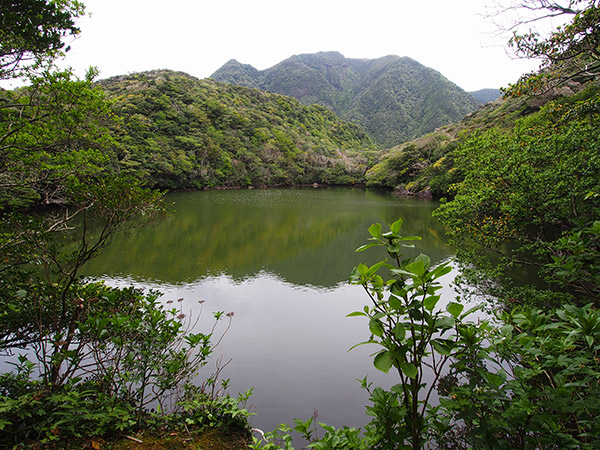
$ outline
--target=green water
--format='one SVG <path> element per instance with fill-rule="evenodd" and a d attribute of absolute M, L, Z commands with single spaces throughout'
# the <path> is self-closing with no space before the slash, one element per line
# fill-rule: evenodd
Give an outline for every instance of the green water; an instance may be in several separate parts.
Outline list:
<path fill-rule="evenodd" d="M 85 270 L 86 275 L 125 276 L 138 280 L 172 284 L 189 283 L 206 277 L 226 274 L 237 280 L 242 280 L 264 271 L 277 274 L 284 281 L 303 286 L 332 287 L 347 279 L 349 272 L 358 260 L 354 250 L 368 238 L 367 227 L 375 222 L 390 223 L 401 217 L 405 223 L 403 230 L 405 234 L 423 236 L 417 251 L 427 253 L 435 261 L 445 258 L 452 252 L 446 245 L 443 227 L 430 216 L 437 203 L 395 197 L 388 193 L 358 189 L 331 188 L 325 189 L 302 189 L 211 191 L 174 193 L 165 197 L 171 211 L 169 217 L 147 228 L 132 230 L 118 235 L 100 257 L 89 263 Z"/>
<path fill-rule="evenodd" d="M 169 194 L 166 198 L 172 212 L 168 218 L 147 228 L 132 230 L 117 236 L 101 256 L 86 266 L 86 274 L 102 278 L 113 285 L 158 289 L 163 292 L 163 301 L 183 299 L 178 305 L 193 320 L 199 316 L 198 331 L 207 331 L 214 311 L 234 312 L 233 322 L 210 364 L 202 369 L 200 378 L 210 376 L 217 360 L 230 361 L 220 375 L 231 380 L 230 390 L 233 394 L 255 388 L 249 404 L 254 414 L 251 425 L 269 431 L 282 422 L 291 423 L 294 417 L 306 419 L 318 410 L 319 420 L 334 426 L 362 426 L 370 420 L 363 411 L 368 397 L 355 380 L 366 376 L 377 385 L 388 387 L 399 382 L 396 377 L 376 371 L 372 364 L 373 347 L 361 346 L 348 353 L 350 347 L 369 338 L 368 323 L 357 317 L 346 318 L 350 312 L 360 309 L 369 301 L 361 287 L 349 285 L 347 281 L 352 268 L 360 262 L 374 263 L 387 255 L 374 249 L 357 254 L 353 251 L 370 237 L 366 229 L 374 222 L 390 223 L 401 217 L 404 221 L 403 234 L 423 236 L 411 254 L 427 253 L 434 263 L 449 257 L 452 252 L 446 245 L 443 228 L 430 215 L 437 205 L 433 202 L 403 199 L 384 192 L 340 188 L 308 189 L 210 191 Z M 449 286 L 453 275 L 448 275 L 441 293 L 443 298 L 452 299 L 454 294 Z"/>

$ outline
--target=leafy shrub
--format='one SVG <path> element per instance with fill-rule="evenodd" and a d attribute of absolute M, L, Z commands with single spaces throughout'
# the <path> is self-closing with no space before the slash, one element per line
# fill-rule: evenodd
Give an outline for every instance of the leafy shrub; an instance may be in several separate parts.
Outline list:
<path fill-rule="evenodd" d="M 231 319 L 231 315 L 215 312 L 215 324 L 208 334 L 192 334 L 185 324 L 186 315 L 178 308 L 167 309 L 157 301 L 159 296 L 155 291 L 145 295 L 134 289 L 108 288 L 100 283 L 78 288 L 80 294 L 93 292 L 98 296 L 85 298 L 84 303 L 97 303 L 77 324 L 71 346 L 54 355 L 47 364 L 43 359 L 45 352 L 34 353 L 39 359 L 30 362 L 24 355 L 20 359 L 15 373 L 4 374 L 0 379 L 0 428 L 1 432 L 0 447 L 29 441 L 42 442 L 87 436 L 105 436 L 158 420 L 167 412 L 173 412 L 179 397 L 205 363 L 213 348 L 212 337 L 219 341 L 228 328 L 216 335 L 218 322 L 225 318 Z M 196 408 L 196 424 L 232 423 L 240 416 L 239 427 L 246 426 L 244 412 L 231 397 L 217 398 L 200 390 L 201 398 L 210 408 Z M 37 369 L 52 371 L 56 367 L 63 367 L 68 376 L 63 384 L 53 385 L 43 376 L 38 380 L 32 380 Z M 48 343 L 46 335 L 39 335 L 41 349 Z"/>
<path fill-rule="evenodd" d="M 458 358 L 453 368 L 461 378 L 451 390 L 452 395 L 441 399 L 442 408 L 438 417 L 451 418 L 444 431 L 456 426 L 462 428 L 461 440 L 474 448 L 517 449 L 558 448 L 596 449 L 600 444 L 600 438 L 597 432 L 600 427 L 600 315 L 591 305 L 581 307 L 568 305 L 553 312 L 546 312 L 533 308 L 520 308 L 499 314 L 500 326 L 485 331 L 484 336 L 489 345 L 478 353 L 486 357 L 475 364 L 470 360 Z M 453 442 L 450 434 L 439 439 L 443 442 Z"/>

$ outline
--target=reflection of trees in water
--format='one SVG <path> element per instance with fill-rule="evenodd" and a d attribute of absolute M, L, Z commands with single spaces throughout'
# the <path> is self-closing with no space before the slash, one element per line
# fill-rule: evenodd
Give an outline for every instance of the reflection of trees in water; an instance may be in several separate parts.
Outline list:
<path fill-rule="evenodd" d="M 349 272 L 359 259 L 353 250 L 364 242 L 367 227 L 374 222 L 391 222 L 402 216 L 405 222 L 404 233 L 424 236 L 422 243 L 416 251 L 430 254 L 435 261 L 449 255 L 442 227 L 430 215 L 436 204 L 393 197 L 389 194 L 353 189 L 285 189 L 287 190 L 220 191 L 181 193 L 168 196 L 166 201 L 174 201 L 172 217 L 150 227 L 131 231 L 116 237 L 110 247 L 86 268 L 86 274 L 130 275 L 134 278 L 149 279 L 171 283 L 196 280 L 205 276 L 224 273 L 236 279 L 244 279 L 264 269 L 275 272 L 286 281 L 296 284 L 329 287 L 347 279 Z"/>

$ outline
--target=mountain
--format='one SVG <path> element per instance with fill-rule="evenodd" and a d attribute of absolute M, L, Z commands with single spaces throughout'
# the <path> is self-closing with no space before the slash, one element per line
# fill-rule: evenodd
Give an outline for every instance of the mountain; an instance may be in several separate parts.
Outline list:
<path fill-rule="evenodd" d="M 376 59 L 350 59 L 337 52 L 319 52 L 321 53 L 295 55 L 270 68 L 260 71 L 249 65 L 243 64 L 235 60 L 230 60 L 214 73 L 211 78 L 218 81 L 265 90 L 295 97 L 305 104 L 320 104 L 332 110 L 342 118 L 362 126 L 376 143 L 383 147 L 390 147 L 433 131 L 437 128 L 460 120 L 467 114 L 476 110 L 481 105 L 475 98 L 445 78 L 438 72 L 422 65 L 411 58 L 392 55 Z"/>
<path fill-rule="evenodd" d="M 472 96 L 476 98 L 480 103 L 485 104 L 492 101 L 496 100 L 502 96 L 502 91 L 499 89 L 481 89 L 481 90 L 469 92 Z"/>
<path fill-rule="evenodd" d="M 516 131 L 529 128 L 516 125 L 526 119 L 535 121 L 536 114 L 540 115 L 542 125 L 549 118 L 540 113 L 540 109 L 550 102 L 562 102 L 574 104 L 581 100 L 581 105 L 594 102 L 588 97 L 596 94 L 600 89 L 591 83 L 582 82 L 570 79 L 568 83 L 548 90 L 543 94 L 502 97 L 484 105 L 477 111 L 468 115 L 461 121 L 437 129 L 433 132 L 389 149 L 381 151 L 377 163 L 370 167 L 365 176 L 367 186 L 385 187 L 407 196 L 438 197 L 451 197 L 454 192 L 454 187 L 463 180 L 464 172 L 457 167 L 455 151 L 463 146 L 475 132 L 485 133 L 494 128 L 496 132 L 510 134 L 511 130 Z M 561 107 L 556 107 L 557 114 L 550 123 L 564 123 L 571 118 L 563 114 Z"/>
<path fill-rule="evenodd" d="M 114 111 L 120 119 L 114 129 L 121 169 L 143 178 L 156 187 L 171 189 L 230 186 L 283 185 L 311 183 L 346 184 L 362 182 L 370 157 L 374 155 L 376 148 L 364 131 L 356 125 L 343 121 L 327 108 L 317 105 L 305 106 L 294 98 L 211 80 L 200 80 L 184 73 L 161 70 L 116 77 L 100 81 L 99 85 L 113 103 Z"/>

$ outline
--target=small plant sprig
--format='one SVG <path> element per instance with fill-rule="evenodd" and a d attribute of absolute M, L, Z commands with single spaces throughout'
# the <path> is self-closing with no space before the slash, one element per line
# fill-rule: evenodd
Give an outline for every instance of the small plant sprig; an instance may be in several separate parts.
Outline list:
<path fill-rule="evenodd" d="M 374 224 L 369 229 L 371 243 L 358 248 L 357 253 L 375 247 L 384 247 L 392 261 L 383 260 L 371 266 L 360 264 L 353 271 L 350 278 L 351 283 L 363 286 L 372 303 L 349 315 L 369 318 L 370 339 L 355 345 L 375 344 L 381 348 L 374 355 L 374 366 L 387 374 L 394 367 L 401 381 L 390 389 L 398 397 L 399 420 L 394 429 L 381 430 L 378 436 L 378 448 L 404 448 L 421 449 L 425 443 L 428 428 L 427 414 L 430 409 L 429 400 L 450 359 L 462 350 L 463 333 L 461 329 L 467 327 L 462 321 L 479 306 L 464 312 L 464 305 L 456 302 L 448 302 L 444 309 L 439 308 L 441 284 L 437 280 L 452 270 L 448 261 L 432 269 L 430 257 L 422 254 L 415 258 L 402 257 L 402 248 L 412 247 L 411 241 L 421 240 L 419 236 L 401 236 L 400 231 L 403 224 L 401 218 L 390 225 L 390 230 L 384 233 L 380 224 Z M 389 269 L 391 276 L 386 279 L 380 274 L 383 269 Z"/>

